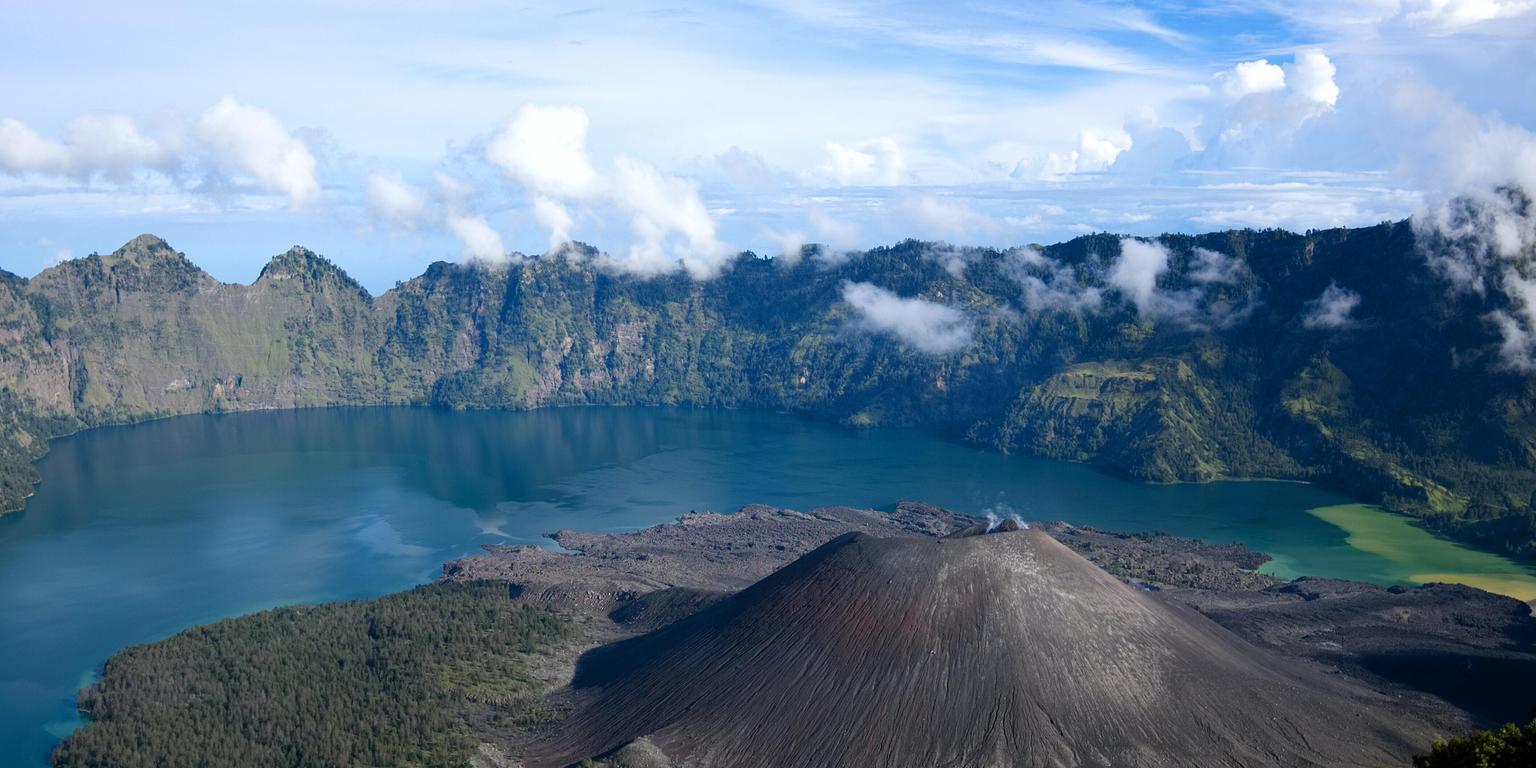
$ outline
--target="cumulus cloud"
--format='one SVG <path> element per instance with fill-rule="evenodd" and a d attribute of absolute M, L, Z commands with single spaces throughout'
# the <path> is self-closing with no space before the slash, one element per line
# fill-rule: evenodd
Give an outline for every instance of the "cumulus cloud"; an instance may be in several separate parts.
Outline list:
<path fill-rule="evenodd" d="M 869 331 L 891 335 L 917 351 L 931 355 L 945 355 L 959 351 L 970 343 L 971 328 L 965 314 L 959 309 L 916 297 L 904 297 L 869 283 L 846 282 L 842 288 L 843 299 L 858 315 L 857 325 Z"/>
<path fill-rule="evenodd" d="M 1352 314 L 1361 301 L 1361 295 L 1332 282 L 1323 292 L 1305 306 L 1302 320 L 1305 327 L 1316 329 L 1338 329 L 1348 327 L 1355 323 Z"/>
<path fill-rule="evenodd" d="M 575 107 L 543 107 L 526 104 L 486 145 L 485 158 L 530 195 L 533 216 L 549 232 L 551 250 L 571 236 L 576 221 L 569 206 L 576 205 L 600 214 L 606 212 L 628 218 L 635 239 L 626 255 L 605 259 L 613 267 L 645 274 L 655 274 L 681 266 L 698 279 L 715 276 L 731 253 L 717 237 L 714 219 L 703 203 L 696 183 L 661 172 L 648 163 L 622 156 L 614 158 L 612 171 L 602 172 L 592 163 L 586 148 L 589 120 L 585 111 Z"/>
<path fill-rule="evenodd" d="M 1242 153 L 1259 154 L 1276 145 L 1284 145 L 1302 125 L 1334 109 L 1340 94 L 1335 78 L 1336 67 L 1324 52 L 1313 48 L 1297 51 L 1291 63 L 1282 67 L 1263 59 L 1242 63 L 1216 76 L 1224 99 L 1212 105 L 1196 133 L 1206 145 L 1202 152 L 1209 157 L 1241 163 L 1244 159 Z"/>
<path fill-rule="evenodd" d="M 1291 71 L 1291 86 L 1294 93 L 1304 104 L 1331 107 L 1336 105 L 1341 91 L 1336 82 L 1337 68 L 1325 53 L 1315 48 L 1299 51 L 1295 56 Z"/>
<path fill-rule="evenodd" d="M 894 139 L 888 136 L 846 145 L 834 142 L 827 142 L 828 162 L 824 169 L 837 183 L 842 185 L 865 184 L 892 186 L 902 183 L 905 176 L 906 162 L 900 147 Z"/>
<path fill-rule="evenodd" d="M 99 175 L 115 180 L 126 180 L 139 168 L 166 169 L 175 161 L 175 147 L 173 143 L 146 137 L 132 120 L 123 116 L 85 116 L 70 122 L 66 129 L 66 137 L 70 152 L 70 171 L 83 176 Z"/>
<path fill-rule="evenodd" d="M 126 184 L 148 173 L 190 191 L 225 189 L 230 178 L 248 181 L 261 191 L 286 196 L 292 208 L 300 208 L 318 199 L 321 191 L 316 175 L 316 159 L 307 146 L 269 112 L 226 96 L 200 116 L 189 135 L 175 122 L 151 136 L 132 118 L 120 115 L 84 115 L 68 122 L 59 139 L 46 138 L 16 119 L 0 119 L 0 174 L 19 176 L 49 176 L 86 183 L 104 182 Z"/>
<path fill-rule="evenodd" d="M 64 142 L 44 139 L 25 124 L 13 119 L 0 120 L 0 172 L 14 175 L 35 174 L 75 176 L 87 180 L 99 176 L 115 181 L 124 181 L 141 169 L 168 171 L 173 164 L 175 152 L 172 142 L 152 139 L 143 135 L 136 124 L 128 117 L 91 115 L 75 119 L 66 126 Z"/>
<path fill-rule="evenodd" d="M 1021 180 L 1059 181 L 1074 173 L 1102 171 L 1111 166 L 1120 155 L 1132 147 L 1132 138 L 1130 134 L 1122 130 L 1111 132 L 1086 131 L 1080 134 L 1077 148 L 1063 152 L 1051 152 L 1039 158 L 1031 158 L 1018 162 L 1010 175 Z"/>
<path fill-rule="evenodd" d="M 365 201 L 371 216 L 378 221 L 403 230 L 413 229 L 427 214 L 427 198 L 423 191 L 406 182 L 399 173 L 373 172 L 366 178 Z"/>
<path fill-rule="evenodd" d="M 66 171 L 70 164 L 68 149 L 59 143 L 44 139 L 29 127 L 18 120 L 7 118 L 0 121 L 0 166 L 6 173 L 18 175 L 29 173 L 61 173 Z"/>
<path fill-rule="evenodd" d="M 1020 160 L 1009 175 L 1018 180 L 1060 182 L 1078 174 L 1103 172 L 1154 179 L 1168 172 L 1270 165 L 1290 147 L 1301 129 L 1321 117 L 1335 111 L 1341 94 L 1335 64 L 1323 50 L 1308 48 L 1295 50 L 1291 62 L 1276 63 L 1266 58 L 1243 62 L 1212 75 L 1208 84 L 1192 84 L 1182 99 L 1172 105 L 1182 117 L 1161 119 L 1151 108 L 1134 111 L 1117 130 L 1091 130 L 1080 133 L 1077 147 Z"/>
<path fill-rule="evenodd" d="M 615 200 L 633 215 L 633 229 L 639 240 L 631 247 L 629 267 L 641 272 L 654 273 L 666 271 L 679 262 L 694 277 L 711 277 L 718 271 L 728 253 L 726 247 L 718 241 L 714 222 L 700 199 L 697 184 L 661 173 L 649 164 L 619 156 L 615 163 Z M 668 241 L 672 235 L 677 238 L 669 248 Z"/>
<path fill-rule="evenodd" d="M 449 212 L 444 220 L 450 232 L 462 242 L 465 255 L 471 260 L 494 264 L 505 262 L 509 255 L 500 236 L 481 215 Z"/>
<path fill-rule="evenodd" d="M 486 145 L 486 159 L 529 189 L 552 198 L 589 198 L 599 193 L 598 174 L 587 155 L 586 147 L 589 119 L 585 111 L 575 107 L 544 107 L 526 104 Z"/>
<path fill-rule="evenodd" d="M 267 111 L 241 103 L 227 95 L 201 116 L 195 130 L 197 137 L 210 149 L 210 159 L 224 170 L 249 175 L 265 190 L 287 196 L 291 207 L 301 207 L 315 201 L 321 193 L 316 177 L 316 160 L 305 144 L 293 136 L 283 124 Z"/>
<path fill-rule="evenodd" d="M 1266 93 L 1283 90 L 1286 85 L 1285 73 L 1282 67 L 1270 63 L 1266 58 L 1254 61 L 1238 63 L 1232 69 L 1217 74 L 1215 78 L 1223 94 L 1230 99 L 1239 99 L 1252 94 Z"/>
<path fill-rule="evenodd" d="M 1336 65 L 1324 51 L 1311 48 L 1296 50 L 1289 63 L 1276 63 L 1264 58 L 1240 63 L 1213 76 L 1211 85 L 1193 88 L 1181 108 L 1194 111 L 1194 123 L 1171 124 L 1149 110 L 1132 115 L 1125 123 L 1123 140 L 1103 168 L 1117 175 L 1155 179 L 1164 174 L 1194 169 L 1215 170 L 1269 166 L 1284 167 L 1293 162 L 1292 154 L 1298 135 L 1335 111 L 1341 96 Z M 1093 163 L 1062 163 L 1063 174 L 1098 169 Z"/>

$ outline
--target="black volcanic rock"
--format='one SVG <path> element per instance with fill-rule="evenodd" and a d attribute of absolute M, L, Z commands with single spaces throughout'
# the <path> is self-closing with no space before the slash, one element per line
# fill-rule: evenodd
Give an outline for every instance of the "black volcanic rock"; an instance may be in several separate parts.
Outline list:
<path fill-rule="evenodd" d="M 1211 766 L 1374 766 L 1400 763 L 1436 735 L 1434 727 L 1392 710 L 1392 700 L 1338 679 L 1330 679 L 1262 652 L 1189 608 L 1127 585 L 1036 529 L 943 539 L 843 535 L 750 587 L 656 632 L 593 650 L 582 658 L 571 686 L 574 714 L 524 751 L 528 766 L 557 766 L 616 751 L 639 739 L 677 765 L 741 766 Z"/>

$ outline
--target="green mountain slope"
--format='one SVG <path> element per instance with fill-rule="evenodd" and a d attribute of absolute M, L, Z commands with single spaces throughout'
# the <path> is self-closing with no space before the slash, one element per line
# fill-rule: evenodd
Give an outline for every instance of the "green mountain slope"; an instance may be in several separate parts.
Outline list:
<path fill-rule="evenodd" d="M 1498 331 L 1486 318 L 1507 298 L 1451 291 L 1428 265 L 1411 226 L 1399 223 L 1310 233 L 1238 231 L 1158 240 L 1171 256 L 1149 295 L 1111 287 L 1121 239 L 1097 234 L 1035 251 L 973 250 L 910 241 L 837 260 L 806 258 L 793 265 L 743 254 L 713 281 L 696 282 L 681 274 L 644 278 L 604 270 L 597 252 L 576 247 L 560 257 L 525 258 L 500 267 L 435 263 L 424 274 L 374 298 L 328 261 L 299 247 L 274 258 L 251 286 L 218 283 L 156 237 L 140 236 L 113 254 L 72 260 L 28 280 L 4 274 L 0 291 L 0 506 L 17 508 L 36 477 L 31 465 L 50 437 L 83 427 L 182 413 L 340 404 L 406 403 L 477 409 L 596 403 L 681 404 L 787 409 L 855 424 L 919 424 L 944 428 L 985 446 L 1096 464 L 1134 477 L 1164 481 L 1266 476 L 1316 480 L 1387 505 L 1455 536 L 1524 557 L 1536 557 L 1536 380 L 1497 366 Z M 961 310 L 971 341 L 952 354 L 924 354 L 890 333 L 875 332 L 842 293 L 848 283 L 864 283 Z M 1336 328 L 1307 323 L 1310 305 L 1335 282 L 1359 294 L 1352 322 Z"/>

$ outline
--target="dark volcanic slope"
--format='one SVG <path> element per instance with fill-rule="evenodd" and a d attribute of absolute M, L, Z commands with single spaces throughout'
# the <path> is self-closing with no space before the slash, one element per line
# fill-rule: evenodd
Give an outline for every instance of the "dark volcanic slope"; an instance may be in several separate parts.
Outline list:
<path fill-rule="evenodd" d="M 577 712 L 526 753 L 530 766 L 565 765 L 645 737 L 675 764 L 722 766 L 991 766 L 1381 765 L 1398 763 L 1430 740 L 1430 727 L 1390 712 L 1387 698 L 1300 670 L 1250 646 L 1197 613 L 1122 583 L 1038 530 L 940 540 L 845 534 L 736 595 L 656 632 L 595 650 L 583 658 L 572 685 Z"/>

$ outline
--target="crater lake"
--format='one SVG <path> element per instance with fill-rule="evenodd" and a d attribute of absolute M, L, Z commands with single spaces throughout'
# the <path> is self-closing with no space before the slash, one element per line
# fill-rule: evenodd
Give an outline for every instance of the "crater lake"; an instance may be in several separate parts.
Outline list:
<path fill-rule="evenodd" d="M 0 765 L 43 766 L 56 741 L 78 725 L 74 697 L 110 654 L 126 646 L 158 639 L 197 624 L 280 605 L 377 596 L 437 578 L 443 562 L 493 543 L 553 546 L 542 534 L 564 528 L 600 531 L 630 530 L 665 522 L 690 511 L 730 512 L 750 502 L 803 509 L 829 505 L 889 508 L 902 499 L 924 500 L 969 513 L 1067 521 L 1123 531 L 1160 530 L 1215 542 L 1240 542 L 1276 557 L 1264 569 L 1278 576 L 1316 575 L 1376 582 L 1460 581 L 1529 599 L 1536 597 L 1536 570 L 1429 534 L 1401 518 L 1312 485 L 1262 481 L 1159 486 L 1125 480 L 1082 466 L 983 451 L 923 430 L 849 428 L 773 413 L 627 407 L 586 407 L 513 412 L 388 408 L 345 408 L 192 416 L 93 430 L 55 441 L 39 466 L 43 480 L 25 510 L 0 517 Z"/>

